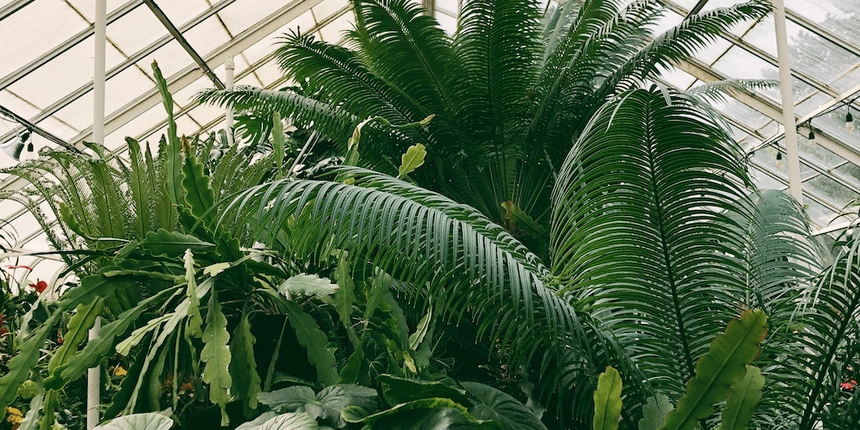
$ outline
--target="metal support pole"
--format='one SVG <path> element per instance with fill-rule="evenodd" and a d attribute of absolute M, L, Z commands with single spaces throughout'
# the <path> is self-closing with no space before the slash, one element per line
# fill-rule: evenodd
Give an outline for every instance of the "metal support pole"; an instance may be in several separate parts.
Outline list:
<path fill-rule="evenodd" d="M 232 55 L 227 55 L 225 62 L 225 89 L 228 91 L 232 91 L 234 86 L 234 77 L 235 63 Z M 233 111 L 232 107 L 227 107 L 225 114 L 225 129 L 228 142 L 231 147 L 234 143 L 233 130 Z"/>
<path fill-rule="evenodd" d="M 95 27 L 94 38 L 95 42 L 94 55 L 94 77 L 93 128 L 93 142 L 104 145 L 105 101 L 106 59 L 106 22 L 107 0 L 96 0 L 94 29 Z M 87 382 L 87 413 L 86 428 L 90 430 L 97 426 L 99 422 L 100 384 L 100 366 L 88 369 Z M 93 328 L 89 330 L 88 337 L 90 341 L 96 338 L 101 325 L 100 317 L 97 317 Z"/>
<path fill-rule="evenodd" d="M 803 203 L 802 187 L 800 169 L 793 96 L 792 91 L 792 79 L 786 29 L 786 16 L 783 0 L 773 0 L 776 38 L 777 46 L 783 116 L 783 125 L 785 129 L 785 138 L 790 195 L 801 204 Z"/>

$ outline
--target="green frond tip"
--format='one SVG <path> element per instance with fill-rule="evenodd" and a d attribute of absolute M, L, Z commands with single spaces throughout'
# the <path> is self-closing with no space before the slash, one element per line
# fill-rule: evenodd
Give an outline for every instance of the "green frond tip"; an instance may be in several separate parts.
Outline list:
<path fill-rule="evenodd" d="M 664 430 L 691 430 L 697 425 L 697 420 L 705 418 L 714 412 L 714 404 L 726 399 L 732 386 L 743 380 L 747 372 L 747 365 L 757 358 L 761 350 L 760 343 L 767 334 L 766 322 L 767 318 L 762 310 L 747 310 L 737 319 L 730 321 L 724 334 L 719 335 L 712 341 L 708 354 L 701 358 L 696 365 L 696 375 L 688 381 L 686 393 L 678 404 L 677 410 L 667 414 Z"/>
<path fill-rule="evenodd" d="M 622 381 L 619 372 L 611 366 L 607 366 L 605 371 L 599 375 L 597 387 L 593 395 L 594 401 L 594 411 L 593 430 L 617 430 L 619 426 L 619 422 L 622 406 L 621 392 L 622 390 Z"/>

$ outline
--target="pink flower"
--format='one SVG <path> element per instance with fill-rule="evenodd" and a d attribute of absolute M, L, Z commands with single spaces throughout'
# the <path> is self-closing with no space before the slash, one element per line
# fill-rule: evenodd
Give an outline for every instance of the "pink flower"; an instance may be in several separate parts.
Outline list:
<path fill-rule="evenodd" d="M 850 381 L 845 381 L 840 383 L 840 387 L 842 390 L 851 391 L 856 387 L 858 383 L 857 380 L 852 380 Z"/>
<path fill-rule="evenodd" d="M 18 269 L 25 269 L 31 271 L 34 269 L 30 266 L 26 265 L 19 265 L 15 266 L 11 265 L 6 267 L 11 270 Z"/>

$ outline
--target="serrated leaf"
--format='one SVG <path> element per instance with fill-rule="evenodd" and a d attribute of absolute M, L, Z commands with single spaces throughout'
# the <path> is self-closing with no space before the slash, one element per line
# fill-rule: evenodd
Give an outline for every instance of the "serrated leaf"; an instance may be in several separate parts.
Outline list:
<path fill-rule="evenodd" d="M 761 399 L 763 394 L 762 389 L 765 383 L 765 378 L 757 366 L 746 365 L 746 374 L 742 380 L 733 385 L 725 406 L 721 414 L 721 421 L 720 430 L 746 430 L 747 426 L 753 415 L 754 409 Z"/>
<path fill-rule="evenodd" d="M 185 275 L 187 287 L 186 290 L 186 295 L 189 300 L 189 304 L 187 314 L 189 318 L 187 324 L 187 329 L 190 336 L 198 337 L 202 337 L 202 318 L 199 309 L 200 300 L 197 295 L 196 271 L 194 265 L 193 253 L 190 249 L 186 249 L 184 257 L 184 266 L 186 270 Z"/>
<path fill-rule="evenodd" d="M 352 309 L 356 299 L 355 294 L 355 285 L 349 270 L 349 266 L 345 255 L 341 255 L 334 276 L 338 286 L 338 289 L 335 294 L 335 306 L 341 323 L 347 331 L 347 334 L 354 348 L 358 348 L 360 341 L 352 324 Z M 340 377 L 343 378 L 343 371 Z"/>
<path fill-rule="evenodd" d="M 425 158 L 427 153 L 424 145 L 420 144 L 416 144 L 409 147 L 406 152 L 401 157 L 401 164 L 398 170 L 398 174 L 397 178 L 400 179 L 414 171 L 419 167 L 424 164 Z"/>
<path fill-rule="evenodd" d="M 217 299 L 215 290 L 213 289 L 210 296 L 209 305 L 206 322 L 206 327 L 203 333 L 204 346 L 201 352 L 201 359 L 205 364 L 203 374 L 203 381 L 209 385 L 209 398 L 211 402 L 218 405 L 221 409 L 221 423 L 222 427 L 230 423 L 226 411 L 226 405 L 230 400 L 228 391 L 232 385 L 232 379 L 228 369 L 231 361 L 231 355 L 228 347 L 229 335 L 226 329 L 227 321 L 221 309 L 220 303 Z"/>
<path fill-rule="evenodd" d="M 469 405 L 469 399 L 466 395 L 466 391 L 458 388 L 452 387 L 436 381 L 430 381 L 415 379 L 409 379 L 387 374 L 382 374 L 377 377 L 377 381 L 382 383 L 382 387 L 383 397 L 389 405 L 395 405 L 428 398 L 447 398 L 460 404 Z"/>
<path fill-rule="evenodd" d="M 766 324 L 767 318 L 763 311 L 756 310 L 746 310 L 740 318 L 730 321 L 725 333 L 719 335 L 712 341 L 708 354 L 701 358 L 696 366 L 696 374 L 687 384 L 686 393 L 679 402 L 676 410 L 667 415 L 664 428 L 668 430 L 691 430 L 697 425 L 697 421 L 710 415 L 714 409 L 714 404 L 725 400 L 731 387 L 742 379 L 746 373 L 746 365 L 752 362 L 760 353 L 760 343 L 767 334 Z"/>
<path fill-rule="evenodd" d="M 470 414 L 475 418 L 481 420 L 491 420 L 497 422 L 505 430 L 546 430 L 544 424 L 525 406 L 516 399 L 500 390 L 483 384 L 472 382 L 463 382 L 462 384 L 471 398 L 474 404 L 469 410 Z"/>
<path fill-rule="evenodd" d="M 646 404 L 642 407 L 643 418 L 639 420 L 638 425 L 639 430 L 658 430 L 663 424 L 668 413 L 674 410 L 674 406 L 666 395 L 659 393 L 654 397 L 648 398 Z"/>
<path fill-rule="evenodd" d="M 204 172 L 204 166 L 195 156 L 189 155 L 185 159 L 182 169 L 182 186 L 185 191 L 184 199 L 194 217 L 201 221 L 204 225 L 210 228 L 214 226 L 216 219 L 215 211 L 209 210 L 215 205 L 215 196 L 211 186 L 210 178 Z"/>
<path fill-rule="evenodd" d="M 594 409 L 593 430 L 617 430 L 622 407 L 621 393 L 622 389 L 622 381 L 620 375 L 617 370 L 610 366 L 607 366 L 604 372 L 599 375 L 598 380 L 597 388 L 594 393 Z"/>
<path fill-rule="evenodd" d="M 89 304 L 83 304 L 78 306 L 75 313 L 69 321 L 66 332 L 63 337 L 64 341 L 62 345 L 57 349 L 49 361 L 48 368 L 49 373 L 61 366 L 67 363 L 70 358 L 77 353 L 78 346 L 84 342 L 88 336 L 88 330 L 92 328 L 98 316 L 100 315 L 103 308 L 104 300 L 100 298 Z"/>
<path fill-rule="evenodd" d="M 285 137 L 282 119 L 279 112 L 275 111 L 273 114 L 272 123 L 273 150 L 274 160 L 281 179 L 285 177 L 283 169 L 285 154 Z"/>
<path fill-rule="evenodd" d="M 333 283 L 329 279 L 313 274 L 299 274 L 291 277 L 284 281 L 279 288 L 280 293 L 288 297 L 295 294 L 300 294 L 308 296 L 314 295 L 319 296 L 328 296 L 334 294 L 338 289 L 338 285 Z"/>
<path fill-rule="evenodd" d="M 299 343 L 306 349 L 309 361 L 315 366 L 317 374 L 317 379 L 324 385 L 332 385 L 337 381 L 338 376 L 335 370 L 336 359 L 330 350 L 326 347 L 328 339 L 324 332 L 321 331 L 315 320 L 302 309 L 301 306 L 291 301 L 287 300 L 285 304 L 289 316 L 288 321 L 295 332 Z"/>
<path fill-rule="evenodd" d="M 107 423 L 98 426 L 93 430 L 167 430 L 171 428 L 174 423 L 172 419 L 159 413 L 143 413 L 124 416 L 116 418 Z"/>
<path fill-rule="evenodd" d="M 203 269 L 203 274 L 210 277 L 214 277 L 216 276 L 225 270 L 231 267 L 231 264 L 226 262 L 217 263 L 207 266 Z"/>
<path fill-rule="evenodd" d="M 261 391 L 261 379 L 257 371 L 254 350 L 255 339 L 251 331 L 251 326 L 246 312 L 242 317 L 234 332 L 233 339 L 230 346 L 232 358 L 230 368 L 234 384 L 232 392 L 241 399 L 242 406 L 247 416 L 251 411 L 256 409 L 258 404 L 258 396 Z"/>
<path fill-rule="evenodd" d="M 155 61 L 153 61 L 152 67 L 158 90 L 162 97 L 163 105 L 167 114 L 168 119 L 167 130 L 167 143 L 165 147 L 164 169 L 166 174 L 164 188 L 171 204 L 175 207 L 182 204 L 184 200 L 182 194 L 183 190 L 181 184 L 181 170 L 182 156 L 180 143 L 177 134 L 177 128 L 174 118 L 173 107 L 174 105 L 172 97 L 169 91 L 168 85 Z"/>

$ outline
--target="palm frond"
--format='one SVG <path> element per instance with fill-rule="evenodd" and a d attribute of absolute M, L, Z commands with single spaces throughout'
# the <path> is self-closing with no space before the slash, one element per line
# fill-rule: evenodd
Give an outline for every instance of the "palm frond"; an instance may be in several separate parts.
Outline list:
<path fill-rule="evenodd" d="M 720 81 L 707 83 L 690 89 L 686 92 L 705 101 L 716 102 L 728 102 L 732 96 L 738 93 L 748 93 L 760 90 L 772 89 L 778 87 L 778 82 L 773 80 L 757 79 L 728 79 Z"/>
<path fill-rule="evenodd" d="M 654 89 L 629 91 L 601 109 L 575 144 L 562 168 L 554 196 L 552 243 L 553 272 L 593 315 L 615 331 L 620 343 L 636 361 L 650 363 L 642 369 L 658 390 L 677 398 L 684 391 L 683 382 L 694 374 L 695 361 L 705 353 L 711 340 L 737 312 L 737 304 L 745 289 L 743 260 L 733 254 L 746 242 L 735 221 L 723 212 L 744 213 L 745 188 L 736 184 L 750 184 L 739 146 L 703 112 L 681 94 L 666 94 Z"/>
<path fill-rule="evenodd" d="M 595 97 L 602 100 L 616 92 L 627 88 L 657 71 L 659 67 L 669 68 L 686 59 L 716 40 L 719 35 L 728 31 L 734 25 L 744 21 L 761 19 L 770 12 L 770 5 L 760 0 L 755 0 L 728 7 L 715 9 L 687 17 L 679 24 L 663 33 L 612 73 L 595 93 Z"/>
<path fill-rule="evenodd" d="M 298 124 L 307 125 L 312 123 L 319 132 L 329 137 L 332 141 L 345 143 L 351 134 L 353 126 L 360 120 L 350 113 L 330 104 L 288 91 L 271 91 L 248 86 L 239 86 L 232 91 L 218 90 L 206 90 L 197 95 L 197 100 L 202 103 L 207 103 L 219 106 L 230 106 L 237 110 L 264 113 L 268 115 L 276 111 L 280 113 L 283 118 L 289 118 Z"/>

